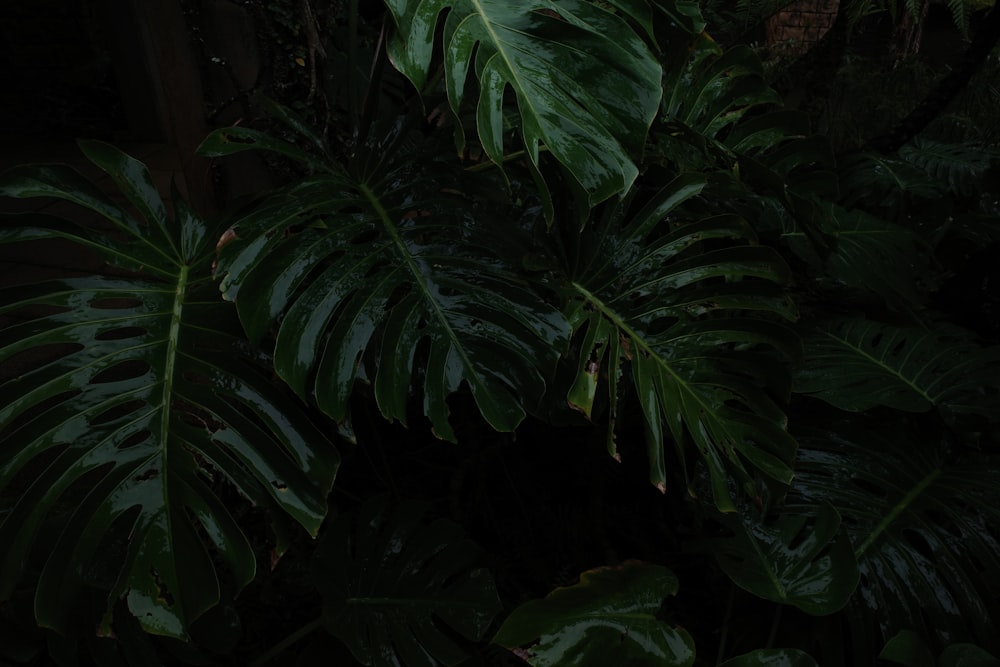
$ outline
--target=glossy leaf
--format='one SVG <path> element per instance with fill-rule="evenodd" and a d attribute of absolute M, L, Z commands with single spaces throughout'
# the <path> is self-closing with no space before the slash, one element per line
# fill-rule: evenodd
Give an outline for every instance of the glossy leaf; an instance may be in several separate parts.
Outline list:
<path fill-rule="evenodd" d="M 382 498 L 369 501 L 356 513 L 340 515 L 324 534 L 313 560 L 317 586 L 324 599 L 323 625 L 346 644 L 359 662 L 370 667 L 456 665 L 468 654 L 454 638 L 456 634 L 474 641 L 483 636 L 501 606 L 489 571 L 482 567 L 483 554 L 475 544 L 463 537 L 460 526 L 443 518 L 426 524 L 420 521 L 425 508 L 411 503 L 392 510 Z"/>
<path fill-rule="evenodd" d="M 444 78 L 452 110 L 458 114 L 467 95 L 466 81 L 471 68 L 479 82 L 477 121 L 479 138 L 488 157 L 500 165 L 506 153 L 504 103 L 505 91 L 509 86 L 517 97 L 521 138 L 529 159 L 538 168 L 540 150 L 548 150 L 575 178 L 593 205 L 627 189 L 639 172 L 633 158 L 639 154 L 660 98 L 661 68 L 644 43 L 623 18 L 582 0 L 457 1 L 453 0 L 386 0 L 398 30 L 389 45 L 391 62 L 421 90 L 429 75 L 439 15 L 448 9 L 443 28 Z"/>
<path fill-rule="evenodd" d="M 959 332 L 898 327 L 868 320 L 844 318 L 822 322 L 805 335 L 806 363 L 796 374 L 794 387 L 797 392 L 814 396 L 845 410 L 860 411 L 881 405 L 910 412 L 921 412 L 936 407 L 955 413 L 968 413 L 994 417 L 1000 415 L 1000 347 L 981 348 Z"/>
<path fill-rule="evenodd" d="M 841 520 L 835 509 L 827 504 L 792 515 L 781 515 L 770 521 L 763 522 L 749 516 L 727 522 L 734 534 L 728 539 L 713 540 L 711 549 L 723 570 L 740 587 L 762 598 L 784 604 L 790 604 L 812 615 L 827 615 L 838 611 L 847 603 L 857 586 L 859 575 L 851 544 L 841 530 Z"/>
<path fill-rule="evenodd" d="M 840 512 L 857 557 L 862 582 L 847 611 L 862 629 L 877 623 L 883 636 L 877 647 L 863 646 L 856 649 L 870 655 L 896 632 L 909 628 L 942 647 L 957 641 L 994 642 L 1000 604 L 994 592 L 1000 584 L 1000 543 L 995 528 L 1000 522 L 1000 491 L 995 481 L 1000 470 L 994 460 L 972 454 L 949 453 L 942 445 L 900 423 L 854 418 L 835 421 L 830 430 L 817 430 L 799 435 L 800 451 L 795 480 L 786 511 L 808 511 L 818 503 L 830 503 Z"/>
<path fill-rule="evenodd" d="M 238 591 L 254 577 L 255 555 L 219 492 L 230 486 L 259 506 L 290 516 L 315 535 L 326 512 L 326 499 L 340 460 L 332 444 L 272 382 L 267 368 L 248 350 L 231 307 L 220 300 L 209 276 L 215 235 L 175 194 L 171 218 L 144 165 L 104 143 L 81 142 L 87 157 L 107 172 L 142 219 L 137 219 L 67 167 L 18 168 L 3 176 L 0 192 L 14 197 L 50 196 L 78 203 L 103 217 L 112 231 L 103 232 L 42 216 L 9 216 L 0 228 L 0 242 L 63 237 L 100 252 L 108 263 L 108 275 L 76 277 L 5 288 L 0 295 L 0 311 L 9 323 L 0 332 L 0 357 L 6 368 L 0 386 L 8 399 L 0 408 L 4 447 L 0 453 L 0 490 L 12 490 L 18 499 L 0 526 L 0 598 L 7 598 L 26 569 L 39 570 L 35 608 L 40 625 L 62 630 L 87 571 L 107 571 L 108 610 L 102 627 L 110 626 L 110 610 L 121 597 L 147 632 L 183 638 L 190 623 L 219 601 L 218 566 Z M 51 544 L 51 553 L 38 553 L 41 540 Z"/>
<path fill-rule="evenodd" d="M 804 652 L 797 649 L 758 649 L 758 650 L 729 659 L 722 663 L 719 667 L 818 667 L 818 663 L 810 656 Z"/>
<path fill-rule="evenodd" d="M 682 452 L 691 443 L 709 466 L 715 503 L 721 508 L 732 509 L 727 473 L 736 473 L 741 482 L 750 478 L 745 462 L 782 484 L 790 481 L 795 445 L 784 429 L 784 415 L 767 391 L 780 395 L 787 380 L 780 361 L 759 352 L 774 348 L 794 358 L 799 341 L 783 326 L 752 312 L 793 319 L 796 313 L 779 285 L 787 278 L 787 269 L 774 251 L 756 245 L 752 229 L 735 215 L 689 220 L 676 209 L 703 189 L 704 181 L 698 176 L 682 176 L 667 185 L 637 212 L 628 212 L 628 201 L 607 209 L 602 220 L 582 237 L 581 259 L 568 293 L 567 317 L 583 340 L 578 366 L 581 373 L 590 373 L 596 365 L 608 368 L 608 391 L 616 395 L 620 368 L 628 364 L 649 434 L 648 445 L 652 482 L 663 489 L 667 479 L 662 447 L 671 437 Z M 591 408 L 580 397 L 588 394 L 578 385 L 569 396 L 586 415 Z"/>
<path fill-rule="evenodd" d="M 338 421 L 343 420 L 364 358 L 371 365 L 376 399 L 385 417 L 405 422 L 410 392 L 422 389 L 425 412 L 439 437 L 454 440 L 446 399 L 466 383 L 486 421 L 498 430 L 513 430 L 543 393 L 546 379 L 567 339 L 568 327 L 560 314 L 522 278 L 518 266 L 504 258 L 519 258 L 528 251 L 523 239 L 505 229 L 496 203 L 463 197 L 464 175 L 451 164 L 424 158 L 440 147 L 414 133 L 403 120 L 385 136 L 376 137 L 358 154 L 350 175 L 334 170 L 306 178 L 273 194 L 234 222 L 219 259 L 217 271 L 225 298 L 233 300 L 250 338 L 255 342 L 276 330 L 275 370 L 298 395 L 315 401 L 322 410 Z"/>
<path fill-rule="evenodd" d="M 706 32 L 684 38 L 677 34 L 668 49 L 674 66 L 666 70 L 661 111 L 664 120 L 679 123 L 705 137 L 716 138 L 737 122 L 750 110 L 756 106 L 781 102 L 780 98 L 767 84 L 763 77 L 763 69 L 759 59 L 748 46 L 741 46 L 724 52 Z"/>
<path fill-rule="evenodd" d="M 691 637 L 682 629 L 671 627 L 657 617 L 665 597 L 676 595 L 678 584 L 676 576 L 664 567 L 628 561 L 619 566 L 599 568 L 582 573 L 579 584 L 556 589 L 543 599 L 530 601 L 515 609 L 502 625 L 493 642 L 514 650 L 533 667 L 558 667 L 566 664 L 584 667 L 660 665 L 667 667 L 693 664 L 694 646 Z"/>

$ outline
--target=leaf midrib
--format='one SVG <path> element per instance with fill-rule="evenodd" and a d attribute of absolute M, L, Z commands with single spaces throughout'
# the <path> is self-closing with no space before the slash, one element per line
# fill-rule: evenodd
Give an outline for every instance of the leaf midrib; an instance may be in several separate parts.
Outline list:
<path fill-rule="evenodd" d="M 933 405 L 935 404 L 934 398 L 925 391 L 915 384 L 915 380 L 912 381 L 902 374 L 902 370 L 898 371 L 865 351 L 862 347 L 856 345 L 847 339 L 836 335 L 828 331 L 822 331 L 823 335 L 867 360 L 874 365 L 882 369 L 889 375 L 896 378 L 906 386 Z M 917 345 L 913 345 L 907 355 L 906 360 L 908 360 L 912 350 Z M 915 378 L 919 373 L 913 377 Z"/>
<path fill-rule="evenodd" d="M 434 296 L 421 271 L 384 207 L 376 194 L 364 183 L 359 183 L 358 188 L 372 206 L 410 273 L 414 282 L 433 312 L 461 360 L 465 368 L 473 370 L 465 378 L 468 382 L 473 383 L 485 391 L 480 382 L 472 364 L 440 305 Z"/>

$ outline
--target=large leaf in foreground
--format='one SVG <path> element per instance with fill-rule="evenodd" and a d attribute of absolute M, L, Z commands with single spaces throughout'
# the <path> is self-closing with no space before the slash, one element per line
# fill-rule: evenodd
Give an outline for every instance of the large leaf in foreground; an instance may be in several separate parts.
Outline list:
<path fill-rule="evenodd" d="M 619 566 L 599 568 L 582 573 L 579 584 L 554 590 L 544 599 L 530 601 L 515 609 L 500 628 L 493 642 L 514 650 L 535 667 L 559 667 L 563 665 L 576 665 L 580 667 L 601 667 L 612 664 L 627 666 L 657 665 L 667 667 L 691 665 L 695 657 L 692 638 L 682 629 L 670 627 L 657 617 L 664 599 L 677 593 L 678 584 L 676 576 L 666 568 L 637 562 L 627 562 Z"/>
<path fill-rule="evenodd" d="M 74 277 L 5 289 L 0 296 L 0 312 L 9 324 L 0 333 L 0 360 L 9 368 L 0 379 L 5 400 L 0 410 L 4 446 L 0 454 L 0 493 L 15 499 L 0 528 L 0 598 L 7 598 L 26 569 L 39 570 L 35 611 L 41 625 L 61 629 L 86 572 L 108 572 L 108 612 L 122 596 L 148 632 L 183 638 L 190 623 L 220 599 L 217 566 L 224 564 L 237 591 L 254 577 L 256 557 L 220 494 L 229 483 L 257 505 L 286 513 L 315 534 L 326 512 L 326 498 L 340 459 L 332 444 L 306 419 L 293 400 L 271 382 L 268 371 L 249 353 L 230 305 L 221 302 L 209 277 L 213 242 L 205 225 L 175 196 L 176 218 L 170 219 L 145 166 L 104 143 L 81 143 L 87 157 L 109 173 L 144 220 L 137 220 L 69 168 L 57 166 L 15 169 L 3 176 L 0 192 L 16 197 L 49 196 L 75 202 L 103 218 L 107 234 L 43 216 L 8 216 L 0 229 L 0 242 L 64 238 L 98 251 L 119 276 Z M 51 544 L 51 554 L 42 552 L 36 541 Z M 61 535 L 46 532 L 61 525 Z"/>
<path fill-rule="evenodd" d="M 333 166 L 273 194 L 235 222 L 221 253 L 217 270 L 225 297 L 235 301 L 239 315 L 253 341 L 275 329 L 275 371 L 301 396 L 314 399 L 320 408 L 337 420 L 345 418 L 356 378 L 362 373 L 362 356 L 372 368 L 376 400 L 385 417 L 405 421 L 411 388 L 422 389 L 425 412 L 439 438 L 454 439 L 446 399 L 466 382 L 485 420 L 498 430 L 513 430 L 544 391 L 545 381 L 567 339 L 568 328 L 561 315 L 524 280 L 518 266 L 502 258 L 520 258 L 527 248 L 497 213 L 503 210 L 503 201 L 472 201 L 461 194 L 462 187 L 476 187 L 451 165 L 427 158 L 440 152 L 402 122 L 389 136 L 378 137 L 360 151 L 351 174 Z M 204 153 L 219 156 L 247 148 L 249 140 L 263 148 L 274 148 L 274 141 L 258 135 L 234 142 L 229 139 L 238 129 L 217 131 L 202 148 Z"/>
<path fill-rule="evenodd" d="M 869 320 L 845 318 L 820 322 L 804 336 L 806 364 L 796 373 L 794 389 L 798 392 L 814 396 L 845 410 L 860 411 L 880 405 L 917 413 L 937 407 L 953 413 L 968 413 L 1000 417 L 1000 347 L 982 348 L 956 331 L 941 331 L 894 326 Z"/>
<path fill-rule="evenodd" d="M 744 220 L 728 215 L 689 221 L 675 210 L 686 200 L 697 195 L 705 185 L 699 176 L 680 176 L 657 193 L 638 212 L 628 213 L 628 200 L 608 209 L 603 219 L 583 234 L 581 258 L 568 291 L 567 315 L 581 339 L 578 378 L 568 397 L 573 406 L 590 416 L 602 365 L 606 370 L 613 421 L 620 381 L 627 363 L 647 426 L 651 481 L 662 489 L 667 484 L 663 444 L 671 436 L 683 455 L 686 444 L 693 444 L 708 466 L 715 501 L 720 508 L 732 509 L 727 472 L 736 474 L 741 483 L 751 479 L 746 463 L 781 483 L 790 481 L 795 444 L 785 431 L 785 415 L 772 397 L 787 392 L 788 371 L 770 351 L 777 349 L 792 357 L 798 353 L 798 340 L 775 319 L 796 316 L 780 284 L 787 279 L 787 268 L 773 250 L 755 245 L 754 234 Z"/>
<path fill-rule="evenodd" d="M 323 625 L 346 644 L 360 662 L 371 667 L 429 667 L 458 664 L 468 654 L 454 638 L 456 634 L 471 640 L 479 640 L 502 607 L 489 571 L 481 566 L 483 554 L 475 544 L 463 537 L 460 526 L 443 518 L 426 524 L 421 519 L 425 508 L 415 503 L 392 508 L 382 499 L 373 499 L 355 512 L 339 516 L 323 537 L 314 559 L 317 586 L 324 599 Z"/>
<path fill-rule="evenodd" d="M 1000 487 L 996 484 L 1000 470 L 996 461 L 971 451 L 951 452 L 934 440 L 934 434 L 917 433 L 902 423 L 888 423 L 854 417 L 836 422 L 830 428 L 797 435 L 800 446 L 795 482 L 785 510 L 809 512 L 817 503 L 831 503 L 840 513 L 858 559 L 862 583 L 846 612 L 863 634 L 876 620 L 883 637 L 873 637 L 854 649 L 856 655 L 873 655 L 890 636 L 903 629 L 911 629 L 943 646 L 960 641 L 974 641 L 995 652 L 997 646 L 995 629 L 1000 618 L 1000 538 L 996 528 L 1000 523 Z"/>
<path fill-rule="evenodd" d="M 661 69 L 656 59 L 624 19 L 583 0 L 475 0 L 387 0 L 398 30 L 388 49 L 394 65 L 421 90 L 429 73 L 439 15 L 448 8 L 443 30 L 444 76 L 451 106 L 457 115 L 465 98 L 467 73 L 473 68 L 479 81 L 478 134 L 487 155 L 497 164 L 504 160 L 504 95 L 508 85 L 515 92 L 521 117 L 521 135 L 527 154 L 537 168 L 540 151 L 544 146 L 573 176 L 595 204 L 627 189 L 639 172 L 632 158 L 639 154 L 659 101 Z"/>

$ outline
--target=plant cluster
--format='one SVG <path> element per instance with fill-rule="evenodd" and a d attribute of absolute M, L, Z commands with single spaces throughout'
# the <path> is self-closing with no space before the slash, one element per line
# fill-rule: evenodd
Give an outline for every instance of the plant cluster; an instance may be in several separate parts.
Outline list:
<path fill-rule="evenodd" d="M 803 114 L 784 109 L 750 47 L 721 48 L 710 36 L 695 0 L 521 0 L 514 2 L 386 0 L 382 15 L 347 2 L 349 40 L 327 47 L 332 128 L 317 128 L 276 102 L 259 103 L 287 129 L 281 138 L 247 124 L 213 131 L 199 152 L 220 159 L 243 150 L 269 151 L 299 164 L 299 176 L 223 221 L 205 221 L 172 191 L 167 204 L 143 165 L 105 142 L 81 141 L 80 148 L 121 190 L 115 199 L 64 165 L 23 166 L 2 175 L 0 193 L 71 201 L 100 220 L 25 214 L 3 218 L 0 243 L 68 240 L 104 258 L 101 273 L 8 287 L 0 295 L 0 588 L 3 659 L 20 664 L 143 664 L 233 664 L 492 665 L 838 665 L 886 660 L 903 665 L 996 664 L 1000 598 L 1000 341 L 981 316 L 963 320 L 947 295 L 957 256 L 999 241 L 997 148 L 958 120 L 917 137 L 896 154 L 836 154 Z"/>

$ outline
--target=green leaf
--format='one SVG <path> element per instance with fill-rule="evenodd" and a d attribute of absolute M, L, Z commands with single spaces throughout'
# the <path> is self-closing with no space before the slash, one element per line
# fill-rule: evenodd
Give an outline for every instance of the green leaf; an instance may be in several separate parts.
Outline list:
<path fill-rule="evenodd" d="M 661 106 L 661 113 L 664 120 L 681 123 L 702 136 L 715 139 L 720 138 L 724 131 L 740 121 L 744 114 L 759 105 L 780 103 L 780 97 L 766 84 L 760 60 L 748 46 L 740 46 L 724 52 L 707 33 L 703 32 L 683 40 L 678 34 L 669 46 L 671 62 L 684 64 L 668 68 L 664 78 L 664 94 Z"/>
<path fill-rule="evenodd" d="M 931 330 L 899 327 L 866 320 L 845 318 L 821 322 L 804 336 L 806 364 L 796 373 L 794 388 L 796 392 L 817 397 L 843 410 L 860 411 L 881 405 L 910 412 L 921 412 L 936 407 L 952 413 L 968 413 L 996 417 L 1000 412 L 1000 347 L 981 348 L 956 330 Z"/>
<path fill-rule="evenodd" d="M 398 30 L 388 45 L 393 65 L 422 90 L 429 74 L 439 14 L 449 8 L 443 27 L 444 77 L 452 110 L 459 115 L 466 93 L 466 81 L 471 67 L 479 82 L 477 125 L 480 140 L 489 159 L 501 165 L 505 154 L 504 93 L 509 86 L 517 96 L 522 144 L 535 168 L 539 167 L 539 152 L 544 147 L 564 166 L 587 193 L 591 206 L 627 189 L 639 173 L 635 162 L 659 103 L 661 68 L 642 40 L 623 19 L 588 2 L 577 0 L 520 0 L 516 2 L 433 0 L 386 0 Z"/>
<path fill-rule="evenodd" d="M 797 649 L 759 649 L 727 660 L 719 667 L 818 667 L 817 662 L 810 656 L 804 652 Z"/>
<path fill-rule="evenodd" d="M 1000 159 L 1000 152 L 983 141 L 948 142 L 916 137 L 913 141 L 903 146 L 899 152 L 900 159 L 922 170 L 935 182 L 947 184 L 949 191 L 965 196 L 976 194 L 982 188 L 981 183 L 984 175 L 991 166 Z"/>
<path fill-rule="evenodd" d="M 780 360 L 765 353 L 775 348 L 793 358 L 798 352 L 798 341 L 787 328 L 764 316 L 795 318 L 794 309 L 780 285 L 787 277 L 787 269 L 774 251 L 756 245 L 752 231 L 743 219 L 725 215 L 690 221 L 676 210 L 685 201 L 699 194 L 705 183 L 699 176 L 685 175 L 668 184 L 637 212 L 628 212 L 629 200 L 605 210 L 603 219 L 581 236 L 581 255 L 568 292 L 567 317 L 583 340 L 577 369 L 590 374 L 595 364 L 608 367 L 609 392 L 617 392 L 618 368 L 628 363 L 649 434 L 648 443 L 652 482 L 662 489 L 667 481 L 663 451 L 665 439 L 671 436 L 682 453 L 687 443 L 693 444 L 710 469 L 715 500 L 720 508 L 732 509 L 726 470 L 745 482 L 750 479 L 745 462 L 781 483 L 790 482 L 795 445 L 784 429 L 784 414 L 767 392 L 787 392 L 787 372 Z M 584 392 L 578 381 L 569 398 L 586 414 L 590 408 L 579 403 Z"/>
<path fill-rule="evenodd" d="M 460 526 L 444 519 L 422 524 L 423 506 L 409 503 L 392 510 L 382 498 L 368 501 L 356 514 L 341 514 L 324 534 L 312 562 L 317 584 L 324 601 L 323 626 L 345 643 L 358 661 L 371 667 L 456 665 L 467 657 L 467 651 L 452 638 L 456 634 L 471 640 L 480 639 L 501 607 L 489 570 L 481 567 L 483 555 L 477 546 L 463 537 Z"/>
<path fill-rule="evenodd" d="M 35 606 L 40 625 L 63 630 L 75 599 L 93 571 L 105 572 L 98 584 L 109 590 L 104 629 L 109 627 L 112 606 L 122 597 L 147 632 L 185 638 L 189 624 L 220 600 L 219 566 L 237 592 L 255 576 L 255 555 L 219 492 L 230 487 L 259 506 L 290 516 L 315 535 L 326 512 L 326 497 L 340 461 L 336 449 L 269 377 L 269 368 L 249 351 L 230 306 L 219 300 L 210 278 L 212 247 L 205 224 L 178 199 L 171 219 L 144 166 L 106 143 L 82 142 L 83 151 L 117 183 L 144 221 L 140 222 L 67 167 L 20 168 L 0 180 L 0 192 L 13 196 L 51 196 L 80 204 L 103 216 L 115 230 L 114 236 L 42 216 L 8 216 L 0 227 L 0 242 L 53 238 L 69 239 L 102 253 L 113 273 L 128 277 L 84 276 L 6 288 L 0 291 L 0 313 L 7 325 L 0 331 L 0 359 L 5 367 L 0 386 L 9 399 L 0 408 L 5 447 L 0 452 L 0 491 L 17 499 L 0 526 L 0 599 L 7 599 L 26 570 L 40 568 Z M 52 539 L 51 554 L 37 554 L 37 542 Z"/>
<path fill-rule="evenodd" d="M 936 662 L 933 654 L 920 635 L 911 630 L 904 630 L 893 636 L 887 643 L 879 655 L 879 659 L 909 667 L 935 667 Z"/>
<path fill-rule="evenodd" d="M 938 658 L 938 667 L 1000 667 L 1000 659 L 976 645 L 965 643 L 960 643 L 947 647 Z"/>
<path fill-rule="evenodd" d="M 309 398 L 336 420 L 344 420 L 362 362 L 369 365 L 377 402 L 385 417 L 405 422 L 411 389 L 423 389 L 424 409 L 438 437 L 454 440 L 446 399 L 466 383 L 486 421 L 498 430 L 513 430 L 544 392 L 545 382 L 568 338 L 568 327 L 560 314 L 527 282 L 518 264 L 527 251 L 526 240 L 504 225 L 502 205 L 463 196 L 464 189 L 478 187 L 473 174 L 463 174 L 452 165 L 426 158 L 440 147 L 412 132 L 409 123 L 401 121 L 389 136 L 374 138 L 369 146 L 359 151 L 350 176 L 329 172 L 307 178 L 273 194 L 233 223 L 230 239 L 221 250 L 217 271 L 225 298 L 233 300 L 249 336 L 255 342 L 276 330 L 275 370 L 301 398 Z"/>
<path fill-rule="evenodd" d="M 925 199 L 936 199 L 942 195 L 941 185 L 921 169 L 905 161 L 873 153 L 858 153 L 842 157 L 839 174 L 844 207 L 851 209 L 860 203 L 878 206 L 887 211 L 891 219 L 898 219 L 912 198 Z"/>
<path fill-rule="evenodd" d="M 949 452 L 937 434 L 916 431 L 901 420 L 886 421 L 884 414 L 878 420 L 850 417 L 798 435 L 800 446 L 795 482 L 788 496 L 786 512 L 810 512 L 817 503 L 831 503 L 840 514 L 857 556 L 862 581 L 846 613 L 863 635 L 871 627 L 881 627 L 883 638 L 871 641 L 878 646 L 857 646 L 855 654 L 874 654 L 888 638 L 904 629 L 913 630 L 933 644 L 944 646 L 961 640 L 990 645 L 995 642 L 1000 603 L 994 593 L 1000 585 L 1000 543 L 994 526 L 1000 525 L 1000 490 L 995 482 L 1000 471 L 996 461 L 972 452 Z"/>
<path fill-rule="evenodd" d="M 847 603 L 857 586 L 859 575 L 851 545 L 841 529 L 841 521 L 837 511 L 827 504 L 810 510 L 804 510 L 792 515 L 781 515 L 770 521 L 760 521 L 752 517 L 732 517 L 727 523 L 733 532 L 732 538 L 713 540 L 710 547 L 721 567 L 736 584 L 759 597 L 783 604 L 790 604 L 812 615 L 827 615 L 838 611 Z"/>
<path fill-rule="evenodd" d="M 493 642 L 514 650 L 535 667 L 557 667 L 570 664 L 582 667 L 601 667 L 611 664 L 636 667 L 653 664 L 665 666 L 691 665 L 694 660 L 694 642 L 684 629 L 672 628 L 657 617 L 665 598 L 677 594 L 677 577 L 666 568 L 630 561 L 619 566 L 594 569 L 583 573 L 578 584 L 556 589 L 543 599 L 528 602 L 515 609 L 500 628 Z"/>

